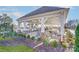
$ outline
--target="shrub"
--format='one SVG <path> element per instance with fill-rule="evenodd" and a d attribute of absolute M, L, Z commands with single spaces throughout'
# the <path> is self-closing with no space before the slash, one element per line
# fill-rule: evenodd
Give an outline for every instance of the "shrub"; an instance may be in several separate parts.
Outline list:
<path fill-rule="evenodd" d="M 0 40 L 4 40 L 5 38 L 1 33 L 0 36 Z"/>
<path fill-rule="evenodd" d="M 50 41 L 50 45 L 54 48 L 56 48 L 58 45 L 56 40 L 55 40 L 51 42 Z"/>
<path fill-rule="evenodd" d="M 67 48 L 68 46 L 68 42 L 67 44 L 66 40 L 64 40 L 61 42 L 61 46 L 64 48 Z"/>
<path fill-rule="evenodd" d="M 36 40 L 40 41 L 42 39 L 40 37 Z"/>
<path fill-rule="evenodd" d="M 74 45 L 75 43 L 75 38 L 70 38 L 70 39 L 69 43 L 67 40 L 68 43 Z"/>
<path fill-rule="evenodd" d="M 69 31 L 67 31 L 67 38 L 72 38 L 73 36 L 71 32 Z"/>
<path fill-rule="evenodd" d="M 0 40 L 4 40 L 5 38 L 2 36 L 0 36 Z"/>
<path fill-rule="evenodd" d="M 79 52 L 79 24 L 78 24 L 75 31 L 75 37 L 76 35 L 75 43 L 75 47 L 74 51 L 77 52 Z"/>
<path fill-rule="evenodd" d="M 0 40 L 13 40 L 15 38 L 10 37 L 6 37 L 2 35 L 0 35 Z"/>
<path fill-rule="evenodd" d="M 73 42 L 75 40 L 72 33 L 68 30 L 66 28 L 66 41 L 69 43 Z"/>
<path fill-rule="evenodd" d="M 73 38 L 71 42 L 72 45 L 75 45 L 75 38 Z"/>
<path fill-rule="evenodd" d="M 26 35 L 24 34 L 18 34 L 19 37 L 23 37 L 26 38 Z"/>
<path fill-rule="evenodd" d="M 44 43 L 45 46 L 48 46 L 49 42 L 48 43 L 48 39 L 44 39 L 43 43 Z"/>
<path fill-rule="evenodd" d="M 33 40 L 36 38 L 33 36 L 30 38 Z"/>
<path fill-rule="evenodd" d="M 27 35 L 27 38 L 30 38 L 30 35 Z"/>
<path fill-rule="evenodd" d="M 67 43 L 62 43 L 62 47 L 65 48 L 69 47 L 68 46 Z"/>

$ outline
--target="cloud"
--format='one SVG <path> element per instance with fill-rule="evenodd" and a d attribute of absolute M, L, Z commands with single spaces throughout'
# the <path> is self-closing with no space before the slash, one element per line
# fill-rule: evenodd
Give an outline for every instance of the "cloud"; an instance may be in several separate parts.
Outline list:
<path fill-rule="evenodd" d="M 8 14 L 6 15 L 11 16 L 20 17 L 24 15 L 22 12 L 0 12 L 0 15 L 4 14 Z"/>
<path fill-rule="evenodd" d="M 18 18 L 23 16 L 25 14 L 21 12 L 4 12 L 13 19 L 13 23 L 17 25 L 16 19 L 18 19 Z M 3 13 L 0 13 L 1 16 Z"/>
<path fill-rule="evenodd" d="M 15 8 L 12 8 L 6 7 L 4 8 L 0 8 L 0 11 L 17 11 L 19 9 Z"/>
<path fill-rule="evenodd" d="M 11 14 L 15 15 L 13 16 L 19 17 L 23 16 L 23 13 L 19 12 L 15 12 Z"/>
<path fill-rule="evenodd" d="M 8 14 L 8 16 L 15 17 L 17 18 L 23 16 L 23 13 L 20 11 L 18 11 L 18 8 L 14 7 L 15 8 L 9 7 L 0 7 L 0 15 L 2 15 L 4 13 Z"/>

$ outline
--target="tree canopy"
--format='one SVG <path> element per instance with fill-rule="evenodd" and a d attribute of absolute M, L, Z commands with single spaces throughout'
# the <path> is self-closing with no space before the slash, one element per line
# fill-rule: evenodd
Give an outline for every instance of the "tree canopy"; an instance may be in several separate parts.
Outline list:
<path fill-rule="evenodd" d="M 6 14 L 2 14 L 4 15 L 0 16 L 0 35 L 2 33 L 9 32 L 13 30 L 12 19 L 11 17 Z"/>
<path fill-rule="evenodd" d="M 75 34 L 76 38 L 75 43 L 75 52 L 79 52 L 79 23 L 76 28 Z"/>

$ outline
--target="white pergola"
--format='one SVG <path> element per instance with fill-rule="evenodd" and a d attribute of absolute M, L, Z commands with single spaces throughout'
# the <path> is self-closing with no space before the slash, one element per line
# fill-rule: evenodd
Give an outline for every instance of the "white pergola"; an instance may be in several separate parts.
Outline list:
<path fill-rule="evenodd" d="M 60 34 L 61 41 L 62 39 L 63 41 L 64 33 L 64 25 L 66 21 L 66 19 L 68 12 L 69 9 L 67 8 L 59 10 L 43 13 L 34 15 L 27 17 L 23 17 L 21 20 L 20 18 L 18 22 L 19 26 L 18 24 L 19 29 L 21 29 L 20 26 L 22 22 L 24 25 L 24 30 L 28 31 L 26 29 L 27 25 L 28 26 L 30 30 L 31 29 L 33 28 L 33 24 L 34 25 L 37 27 L 39 26 L 41 30 L 40 29 L 40 33 L 45 33 L 46 32 L 45 28 L 48 27 L 48 28 L 52 28 L 57 27 L 55 28 L 60 28 L 60 32 L 59 30 Z M 53 30 L 51 29 L 50 29 L 51 31 Z M 29 24 L 27 24 L 27 23 L 28 23 Z M 35 24 L 36 24 L 37 25 L 35 25 Z M 22 28 L 22 30 L 23 30 L 23 29 Z"/>

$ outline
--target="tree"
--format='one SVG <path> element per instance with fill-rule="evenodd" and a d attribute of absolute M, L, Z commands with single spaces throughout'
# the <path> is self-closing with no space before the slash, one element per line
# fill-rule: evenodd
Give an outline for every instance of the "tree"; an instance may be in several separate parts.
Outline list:
<path fill-rule="evenodd" d="M 75 35 L 76 39 L 75 42 L 75 46 L 74 50 L 75 52 L 79 52 L 79 23 L 76 28 Z"/>
<path fill-rule="evenodd" d="M 11 26 L 12 20 L 9 16 L 6 15 L 8 14 L 3 14 L 3 21 L 5 29 L 6 30 L 10 30 L 12 25 Z"/>
<path fill-rule="evenodd" d="M 7 32 L 13 32 L 13 27 L 12 22 L 12 18 L 9 18 L 11 17 L 6 14 L 2 14 L 4 15 L 0 16 L 0 32 L 4 32 L 3 33 L 4 36 L 6 31 L 7 33 L 6 32 L 7 36 L 9 33 Z"/>

